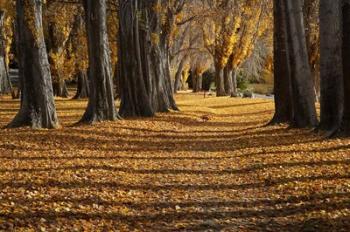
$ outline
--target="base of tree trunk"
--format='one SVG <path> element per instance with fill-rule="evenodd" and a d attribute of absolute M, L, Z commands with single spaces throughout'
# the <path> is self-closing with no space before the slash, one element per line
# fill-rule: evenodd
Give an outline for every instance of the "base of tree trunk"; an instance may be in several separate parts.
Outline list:
<path fill-rule="evenodd" d="M 227 97 L 227 95 L 225 91 L 221 92 L 223 91 L 217 91 L 216 96 L 219 97 Z"/>
<path fill-rule="evenodd" d="M 16 89 L 12 89 L 11 93 L 12 99 L 20 99 L 21 92 L 20 89 L 14 90 Z"/>
<path fill-rule="evenodd" d="M 47 115 L 44 116 L 47 117 L 47 120 L 42 120 L 41 115 L 36 113 L 21 109 L 19 112 L 12 121 L 5 127 L 8 128 L 17 128 L 26 126 L 30 126 L 33 129 L 43 129 L 41 128 L 50 129 L 56 129 L 60 128 L 60 126 L 55 116 Z"/>
<path fill-rule="evenodd" d="M 64 81 L 54 82 L 53 85 L 54 96 L 65 98 L 68 98 L 69 96 L 69 94 L 67 86 L 65 81 L 63 80 Z"/>
<path fill-rule="evenodd" d="M 89 91 L 88 76 L 87 77 L 86 73 L 80 72 L 77 76 L 77 91 L 73 99 L 84 99 L 89 97 L 89 95 L 90 89 Z"/>
<path fill-rule="evenodd" d="M 271 120 L 271 121 L 267 123 L 267 126 L 270 126 L 284 124 L 290 124 L 291 121 L 284 116 L 278 115 L 275 113 L 275 114 Z"/>

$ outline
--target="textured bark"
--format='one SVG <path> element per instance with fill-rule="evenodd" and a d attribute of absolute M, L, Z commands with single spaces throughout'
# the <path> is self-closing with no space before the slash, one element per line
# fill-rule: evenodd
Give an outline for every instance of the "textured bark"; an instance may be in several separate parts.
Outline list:
<path fill-rule="evenodd" d="M 84 0 L 84 5 L 86 25 L 87 37 L 88 38 L 89 70 L 88 74 L 90 87 L 90 94 L 87 108 L 80 122 L 85 123 L 93 123 L 108 120 L 112 121 L 117 119 L 118 115 L 116 111 L 114 99 L 114 93 L 111 64 L 109 51 L 110 51 L 108 42 L 106 18 L 107 9 L 106 5 L 108 0 Z"/>
<path fill-rule="evenodd" d="M 338 129 L 340 125 L 342 117 L 344 92 L 343 89 L 343 78 L 342 55 L 342 33 L 341 10 L 341 4 L 342 0 L 336 0 L 332 1 L 326 0 L 320 0 L 320 28 L 321 58 L 320 63 L 321 85 L 321 97 L 320 101 L 321 105 L 321 119 L 319 127 L 322 130 L 328 131 L 332 133 Z"/>
<path fill-rule="evenodd" d="M 43 33 L 42 16 L 42 1 L 34 0 L 17 0 L 16 4 L 17 22 L 17 32 L 18 56 L 20 64 L 21 93 L 21 106 L 19 111 L 15 118 L 7 127 L 17 127 L 26 125 L 30 125 L 34 128 L 58 128 L 58 123 L 53 94 L 50 70 Z"/>
<path fill-rule="evenodd" d="M 287 46 L 287 31 L 286 17 L 284 9 L 284 1 L 280 0 L 274 0 L 274 84 L 275 106 L 275 113 L 273 118 L 270 124 L 289 123 L 293 120 L 292 119 L 293 111 L 291 98 L 292 94 L 291 83 L 291 77 L 289 60 L 289 56 Z"/>
<path fill-rule="evenodd" d="M 139 5 L 139 1 L 126 1 L 120 0 L 120 33 L 120 45 L 119 50 L 121 98 L 120 114 L 124 117 L 129 117 L 142 116 L 147 117 L 154 116 L 155 112 L 154 108 L 152 106 L 150 95 L 154 81 L 151 77 L 152 73 L 150 73 L 151 68 L 149 48 L 151 42 L 150 34 L 146 30 L 141 28 L 139 22 L 137 15 L 138 11 L 143 7 Z"/>
<path fill-rule="evenodd" d="M 228 66 L 227 66 L 224 71 L 224 75 L 225 89 L 226 95 L 232 97 L 236 97 L 237 95 L 237 85 L 235 71 L 233 71 L 232 67 Z M 234 83 L 234 79 L 235 77 L 235 81 Z"/>
<path fill-rule="evenodd" d="M 66 82 L 63 79 L 59 78 L 57 82 L 56 80 L 53 84 L 54 97 L 55 96 L 56 96 L 64 98 L 68 98 L 69 96 L 69 94 Z"/>
<path fill-rule="evenodd" d="M 120 0 L 120 35 L 119 61 L 120 73 L 121 103 L 120 114 L 125 117 L 143 116 L 148 117 L 152 116 L 157 112 L 165 112 L 171 109 L 178 110 L 173 96 L 172 84 L 170 78 L 169 59 L 169 50 L 161 28 L 162 23 L 160 14 L 155 10 L 154 6 L 161 3 L 159 0 L 140 0 L 134 1 Z"/>
<path fill-rule="evenodd" d="M 188 58 L 186 55 L 185 57 L 183 57 L 180 63 L 177 71 L 175 75 L 174 92 L 174 93 L 178 93 L 176 92 L 181 89 L 182 82 L 180 81 L 182 81 L 182 77 L 184 66 Z"/>
<path fill-rule="evenodd" d="M 314 88 L 306 44 L 304 23 L 303 21 L 302 0 L 288 0 L 286 6 L 286 10 L 288 34 L 288 49 L 290 50 L 289 54 L 290 60 L 292 87 L 293 113 L 292 126 L 300 128 L 307 127 L 314 127 L 318 125 L 315 103 L 315 99 Z"/>
<path fill-rule="evenodd" d="M 222 96 L 226 96 L 225 88 L 224 73 L 224 68 L 222 68 L 218 65 L 216 65 L 216 75 L 215 79 L 216 83 L 216 94 L 218 97 Z"/>
<path fill-rule="evenodd" d="M 77 75 L 77 91 L 75 97 L 74 95 L 74 99 L 79 99 L 88 98 L 89 96 L 89 84 L 88 77 L 86 72 L 80 71 Z"/>
<path fill-rule="evenodd" d="M 4 25 L 5 12 L 1 10 L 0 11 L 0 94 L 5 94 L 11 92 L 11 84 L 9 78 L 7 66 L 6 61 L 6 51 L 5 53 L 6 45 L 4 35 L 4 29 L 3 31 Z"/>

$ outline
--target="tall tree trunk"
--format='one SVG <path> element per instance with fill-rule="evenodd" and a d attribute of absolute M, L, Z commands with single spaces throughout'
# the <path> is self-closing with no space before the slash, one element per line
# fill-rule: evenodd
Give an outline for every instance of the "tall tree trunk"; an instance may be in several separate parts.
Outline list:
<path fill-rule="evenodd" d="M 237 97 L 238 95 L 238 82 L 237 78 L 238 72 L 236 68 L 232 73 L 232 79 L 233 91 L 233 95 L 232 93 L 231 97 Z"/>
<path fill-rule="evenodd" d="M 0 94 L 5 94 L 11 92 L 11 84 L 9 78 L 7 66 L 6 61 L 6 51 L 5 53 L 6 48 L 6 44 L 4 36 L 4 28 L 5 12 L 1 10 L 0 11 Z"/>
<path fill-rule="evenodd" d="M 203 83 L 203 78 L 202 74 L 198 74 L 195 70 L 194 72 L 193 85 L 193 92 L 196 92 L 194 93 L 202 91 L 203 87 L 202 89 Z"/>
<path fill-rule="evenodd" d="M 58 123 L 54 101 L 50 71 L 44 38 L 42 20 L 42 0 L 16 0 L 17 26 L 17 30 L 18 56 L 20 64 L 20 74 L 22 94 L 21 97 L 21 106 L 19 111 L 15 118 L 8 126 L 11 127 L 17 127 L 26 125 L 30 125 L 34 128 L 58 128 Z"/>
<path fill-rule="evenodd" d="M 343 90 L 343 78 L 342 55 L 342 35 L 341 8 L 341 0 L 336 0 L 332 1 L 326 0 L 320 0 L 320 31 L 321 55 L 320 64 L 321 86 L 321 119 L 319 127 L 321 129 L 332 133 L 338 129 L 342 119 L 344 91 Z"/>
<path fill-rule="evenodd" d="M 225 91 L 227 96 L 234 97 L 238 96 L 237 95 L 237 87 L 234 85 L 237 84 L 232 81 L 234 81 L 233 78 L 236 77 L 235 72 L 232 67 L 231 68 L 229 64 L 225 67 L 224 73 Z"/>
<path fill-rule="evenodd" d="M 121 99 L 120 114 L 124 117 L 131 117 L 142 116 L 147 117 L 154 116 L 155 112 L 154 108 L 152 107 L 150 95 L 152 87 L 154 83 L 153 77 L 154 73 L 151 73 L 152 66 L 151 68 L 149 49 L 149 43 L 151 43 L 150 33 L 146 29 L 140 28 L 139 19 L 141 16 L 146 19 L 148 15 L 147 10 L 143 9 L 139 2 L 140 1 L 134 1 L 120 0 L 120 8 L 119 15 L 120 15 L 119 26 L 120 30 L 119 34 L 120 38 L 119 50 L 120 74 Z M 138 18 L 138 12 L 140 12 L 140 16 Z"/>
<path fill-rule="evenodd" d="M 287 28 L 286 17 L 284 9 L 284 4 L 285 4 L 283 0 L 274 0 L 274 84 L 275 106 L 275 113 L 273 118 L 269 124 L 290 123 L 292 120 L 293 111 L 292 104 L 292 98 L 291 79 L 289 57 L 287 46 Z"/>
<path fill-rule="evenodd" d="M 147 117 L 152 116 L 157 112 L 165 112 L 171 109 L 178 110 L 173 96 L 173 91 L 170 77 L 169 60 L 169 52 L 166 42 L 162 38 L 161 24 L 162 24 L 160 13 L 155 6 L 160 4 L 160 0 L 140 0 L 134 1 L 120 0 L 120 34 L 120 53 L 119 57 L 120 67 L 121 105 L 120 111 L 121 115 L 127 117 L 143 116 Z"/>
<path fill-rule="evenodd" d="M 87 73 L 83 71 L 79 71 L 76 78 L 77 80 L 77 91 L 75 97 L 74 95 L 74 99 L 79 99 L 88 98 L 89 96 L 89 83 Z"/>
<path fill-rule="evenodd" d="M 175 75 L 174 92 L 174 93 L 178 93 L 176 92 L 181 89 L 181 83 L 184 66 L 187 61 L 188 57 L 187 55 L 186 55 L 182 58 L 176 73 Z"/>
<path fill-rule="evenodd" d="M 216 74 L 215 78 L 216 82 L 216 93 L 217 97 L 224 96 L 226 96 L 225 88 L 224 73 L 224 68 L 221 68 L 220 65 L 215 65 L 216 69 L 215 67 Z"/>
<path fill-rule="evenodd" d="M 54 96 L 56 96 L 64 98 L 68 98 L 69 96 L 68 88 L 66 83 L 64 79 L 60 78 L 58 78 L 57 81 L 54 82 L 53 85 Z"/>
<path fill-rule="evenodd" d="M 349 135 L 350 133 L 350 71 L 348 67 L 350 63 L 350 1 L 348 0 L 344 3 L 342 14 L 343 21 L 342 26 L 343 24 L 343 45 L 342 49 L 343 63 L 344 87 L 344 110 L 343 115 L 342 126 L 341 130 L 346 134 Z"/>
<path fill-rule="evenodd" d="M 306 44 L 304 23 L 303 21 L 302 0 L 287 0 L 286 9 L 288 34 L 290 62 L 292 82 L 293 115 L 292 126 L 300 128 L 307 127 L 314 127 L 318 124 L 315 103 L 315 98 L 313 82 L 308 58 L 308 54 Z"/>
<path fill-rule="evenodd" d="M 107 33 L 106 13 L 107 15 L 107 0 L 84 0 L 84 6 L 86 21 L 86 28 L 88 40 L 89 60 L 89 70 L 88 74 L 90 87 L 90 94 L 87 108 L 80 122 L 87 123 L 91 123 L 109 120 L 113 121 L 117 119 L 118 115 L 116 111 L 114 99 L 114 93 L 111 64 L 109 50 L 110 52 Z"/>

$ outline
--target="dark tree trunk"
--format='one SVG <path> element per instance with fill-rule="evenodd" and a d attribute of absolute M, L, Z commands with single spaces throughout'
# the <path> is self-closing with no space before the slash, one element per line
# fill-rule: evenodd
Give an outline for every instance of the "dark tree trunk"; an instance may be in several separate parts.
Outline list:
<path fill-rule="evenodd" d="M 342 122 L 341 127 L 342 132 L 348 135 L 350 134 L 350 71 L 348 66 L 350 63 L 350 1 L 348 0 L 344 3 L 342 14 L 343 21 L 342 26 L 343 24 L 343 45 L 342 49 L 343 63 L 344 87 L 344 107 L 343 118 Z"/>
<path fill-rule="evenodd" d="M 63 79 L 59 78 L 58 79 L 58 80 L 53 83 L 53 86 L 54 96 L 65 98 L 68 98 L 69 96 L 69 94 L 66 82 Z"/>
<path fill-rule="evenodd" d="M 16 4 L 17 16 L 17 30 L 18 55 L 20 66 L 20 74 L 22 94 L 21 95 L 21 106 L 19 111 L 15 118 L 8 126 L 11 127 L 17 127 L 26 125 L 30 125 L 34 128 L 58 128 L 58 123 L 54 101 L 50 71 L 44 38 L 42 20 L 42 1 L 38 0 L 17 0 Z"/>
<path fill-rule="evenodd" d="M 231 97 L 237 97 L 238 95 L 238 84 L 237 77 L 238 73 L 237 69 L 233 71 L 232 74 L 233 90 L 233 95 L 232 93 Z"/>
<path fill-rule="evenodd" d="M 1 10 L 0 11 L 0 94 L 5 94 L 11 92 L 11 84 L 9 78 L 7 66 L 6 61 L 6 51 L 5 53 L 6 45 L 4 35 L 4 29 L 3 31 L 4 26 L 5 12 Z"/>
<path fill-rule="evenodd" d="M 202 74 L 198 74 L 195 72 L 194 71 L 193 86 L 193 92 L 198 92 L 202 91 L 203 87 L 203 78 Z"/>
<path fill-rule="evenodd" d="M 321 85 L 321 121 L 319 127 L 320 130 L 324 130 L 333 133 L 339 128 L 341 122 L 343 109 L 343 100 L 344 96 L 343 85 L 342 51 L 342 35 L 341 8 L 341 0 L 336 0 L 332 1 L 326 0 L 320 0 L 320 30 L 321 56 L 320 63 Z"/>
<path fill-rule="evenodd" d="M 93 123 L 108 120 L 112 121 L 118 118 L 114 100 L 114 91 L 112 75 L 112 71 L 109 51 L 109 46 L 107 32 L 107 25 L 106 21 L 107 7 L 106 9 L 107 0 L 84 0 L 84 5 L 87 35 L 88 39 L 89 61 L 89 70 L 88 74 L 90 87 L 90 94 L 87 108 L 80 122 L 85 123 Z"/>
<path fill-rule="evenodd" d="M 225 89 L 226 95 L 232 97 L 236 97 L 237 95 L 237 86 L 236 77 L 236 73 L 229 65 L 225 67 L 224 74 Z"/>
<path fill-rule="evenodd" d="M 177 71 L 175 75 L 174 92 L 174 93 L 178 93 L 176 92 L 181 89 L 182 85 L 181 87 L 182 81 L 182 77 L 184 66 L 186 62 L 188 57 L 186 56 L 184 57 L 183 57 L 180 63 Z"/>
<path fill-rule="evenodd" d="M 215 76 L 216 84 L 216 93 L 217 97 L 224 96 L 226 96 L 225 88 L 224 73 L 224 68 L 222 68 L 218 65 L 216 65 L 216 78 Z"/>
<path fill-rule="evenodd" d="M 304 23 L 303 21 L 302 0 L 287 0 L 286 14 L 288 19 L 287 27 L 288 29 L 289 53 L 291 65 L 292 86 L 293 114 L 292 126 L 300 128 L 307 127 L 315 127 L 318 123 L 315 102 L 314 88 L 306 44 Z"/>
<path fill-rule="evenodd" d="M 151 31 L 151 60 L 155 75 L 156 84 L 154 87 L 152 97 L 153 100 L 151 101 L 155 112 L 168 112 L 170 109 L 175 110 L 179 110 L 175 102 L 173 94 L 173 88 L 171 79 L 170 68 L 170 48 L 169 42 L 171 30 L 173 23 L 175 19 L 174 15 L 169 9 L 167 12 L 167 19 L 164 25 L 164 18 L 162 15 L 160 10 L 154 6 L 162 6 L 166 7 L 167 2 L 162 0 L 138 0 L 144 4 L 149 12 L 150 17 L 148 25 Z"/>
<path fill-rule="evenodd" d="M 134 1 L 120 0 L 120 47 L 119 49 L 121 101 L 120 115 L 127 117 L 143 116 L 147 117 L 152 116 L 157 112 L 165 112 L 171 109 L 178 110 L 174 100 L 169 68 L 169 54 L 166 41 L 163 38 L 161 28 L 161 18 L 160 13 L 153 6 L 160 4 L 160 0 L 140 0 Z"/>
<path fill-rule="evenodd" d="M 74 99 L 81 99 L 88 98 L 89 96 L 89 83 L 87 73 L 82 71 L 79 71 L 78 75 L 77 73 L 77 91 L 75 97 L 74 95 Z"/>
<path fill-rule="evenodd" d="M 138 13 L 143 9 L 143 18 L 148 17 L 147 12 L 138 1 L 132 1 L 120 0 L 120 9 L 119 13 L 120 17 L 120 32 L 119 57 L 121 96 L 120 114 L 124 117 L 129 117 L 142 116 L 147 117 L 154 116 L 155 111 L 152 105 L 150 96 L 152 87 L 154 85 L 154 81 L 151 75 L 156 75 L 151 72 L 152 66 L 151 68 L 149 49 L 151 41 L 150 35 L 148 31 L 140 26 L 138 17 Z"/>
<path fill-rule="evenodd" d="M 291 98 L 292 100 L 291 78 L 290 71 L 289 56 L 287 46 L 287 28 L 286 17 L 284 9 L 284 0 L 274 0 L 274 84 L 275 106 L 275 113 L 273 118 L 270 123 L 273 124 L 286 123 L 290 123 L 292 120 L 293 111 Z"/>

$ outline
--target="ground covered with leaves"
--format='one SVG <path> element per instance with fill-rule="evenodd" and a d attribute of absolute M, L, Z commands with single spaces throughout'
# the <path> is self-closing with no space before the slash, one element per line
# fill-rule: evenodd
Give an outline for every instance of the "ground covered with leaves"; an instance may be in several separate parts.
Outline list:
<path fill-rule="evenodd" d="M 324 140 L 308 130 L 292 130 L 282 126 L 264 127 L 273 114 L 273 101 L 256 99 L 206 98 L 202 95 L 180 94 L 177 99 L 181 112 L 173 112 L 148 119 L 135 119 L 104 123 L 91 126 L 72 126 L 82 116 L 86 101 L 57 100 L 59 115 L 63 128 L 56 130 L 32 130 L 28 128 L 10 130 L 0 129 L 0 231 L 190 231 L 350 231 L 350 139 Z M 17 111 L 18 103 L 4 97 L 0 102 L 0 126 L 6 125 Z"/>

